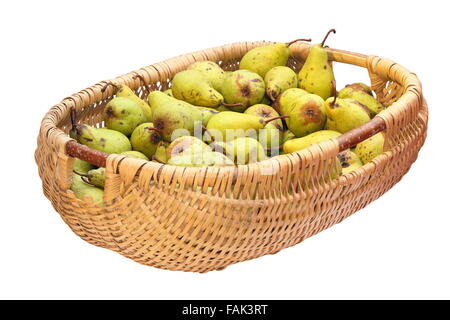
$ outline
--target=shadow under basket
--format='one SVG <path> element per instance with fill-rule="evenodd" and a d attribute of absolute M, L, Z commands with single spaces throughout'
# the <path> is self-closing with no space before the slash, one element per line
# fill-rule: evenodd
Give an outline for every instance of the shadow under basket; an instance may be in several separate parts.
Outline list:
<path fill-rule="evenodd" d="M 416 159 L 426 137 L 428 110 L 417 76 L 390 60 L 328 48 L 330 60 L 366 68 L 370 76 L 372 88 L 380 101 L 388 107 L 368 123 L 339 137 L 291 154 L 281 155 L 256 164 L 217 168 L 192 168 L 178 167 L 115 155 L 106 155 L 78 144 L 67 135 L 70 128 L 70 109 L 75 107 L 80 122 L 102 127 L 102 109 L 115 93 L 111 86 L 103 93 L 106 80 L 74 94 L 50 109 L 42 121 L 35 156 L 45 195 L 63 219 L 78 236 L 92 244 L 113 250 L 140 263 L 164 269 L 200 272 L 223 269 L 228 265 L 273 253 L 296 244 L 341 221 L 381 196 L 400 180 Z M 237 70 L 241 57 L 249 50 L 270 42 L 246 42 L 226 45 L 176 57 L 138 70 L 116 78 L 115 82 L 128 85 L 141 97 L 145 98 L 149 91 L 169 89 L 173 76 L 196 61 L 209 60 L 218 62 L 225 70 Z M 381 131 L 386 135 L 385 152 L 361 168 L 331 180 L 330 165 L 338 153 Z M 106 168 L 106 181 L 103 206 L 77 199 L 70 189 L 74 156 Z M 297 71 L 301 68 L 311 45 L 299 43 L 291 46 L 288 65 Z M 146 81 L 145 86 L 136 74 Z"/>

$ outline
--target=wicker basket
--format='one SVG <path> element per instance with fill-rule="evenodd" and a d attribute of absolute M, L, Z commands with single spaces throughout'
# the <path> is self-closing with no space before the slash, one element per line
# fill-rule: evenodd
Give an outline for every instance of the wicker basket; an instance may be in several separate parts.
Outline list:
<path fill-rule="evenodd" d="M 78 236 L 92 244 L 113 250 L 140 263 L 164 269 L 200 272 L 222 269 L 231 264 L 273 253 L 296 244 L 313 235 L 339 222 L 381 196 L 402 178 L 415 160 L 426 137 L 428 111 L 419 80 L 415 75 L 394 62 L 377 57 L 329 49 L 330 60 L 359 66 L 368 69 L 373 88 L 379 100 L 389 107 L 368 123 L 337 138 L 292 154 L 275 157 L 261 163 L 221 168 L 186 168 L 101 153 L 80 145 L 68 137 L 70 108 L 75 107 L 82 122 L 102 127 L 102 109 L 114 94 L 113 88 L 101 91 L 106 82 L 102 82 L 64 99 L 61 103 L 51 108 L 42 121 L 35 156 L 43 183 L 44 192 L 63 219 Z M 241 57 L 251 48 L 269 44 L 265 42 L 247 42 L 227 45 L 180 56 L 138 70 L 114 79 L 136 90 L 139 96 L 146 97 L 148 90 L 167 89 L 173 76 L 195 61 L 206 60 L 216 61 L 226 70 L 236 70 Z M 385 152 L 363 167 L 332 181 L 325 177 L 327 165 L 338 153 L 381 131 L 385 131 L 386 142 Z M 78 200 L 70 190 L 72 163 L 75 156 L 106 168 L 105 206 Z M 298 71 L 311 48 L 306 44 L 291 45 L 291 56 L 287 64 Z M 147 82 L 144 86 L 136 75 L 140 75 Z"/>

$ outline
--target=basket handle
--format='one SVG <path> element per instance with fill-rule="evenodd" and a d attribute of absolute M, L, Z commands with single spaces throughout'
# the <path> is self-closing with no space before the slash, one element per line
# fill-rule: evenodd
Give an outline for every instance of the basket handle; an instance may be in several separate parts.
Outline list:
<path fill-rule="evenodd" d="M 345 133 L 336 138 L 339 144 L 339 150 L 340 152 L 348 149 L 378 133 L 386 129 L 386 124 L 383 118 L 376 116 L 373 119 L 359 127 Z M 69 140 L 66 144 L 66 152 L 69 156 L 78 158 L 99 167 L 106 167 L 106 160 L 109 154 L 92 149 L 79 143 L 74 140 Z"/>

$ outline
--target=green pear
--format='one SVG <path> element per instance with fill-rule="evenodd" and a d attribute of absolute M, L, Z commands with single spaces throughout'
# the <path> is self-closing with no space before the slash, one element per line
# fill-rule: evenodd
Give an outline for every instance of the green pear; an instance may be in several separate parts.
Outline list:
<path fill-rule="evenodd" d="M 163 139 L 158 129 L 154 127 L 153 123 L 144 123 L 137 127 L 133 132 L 130 139 L 133 150 L 138 151 L 144 154 L 147 158 L 151 159 L 154 154 L 155 154 L 158 143 Z"/>
<path fill-rule="evenodd" d="M 296 136 L 289 130 L 285 130 L 283 133 L 282 140 L 282 144 L 286 143 L 288 141 L 296 138 Z"/>
<path fill-rule="evenodd" d="M 164 141 L 160 141 L 158 145 L 157 146 L 155 153 L 152 158 L 152 160 L 153 160 L 160 163 L 166 164 L 168 160 L 167 157 L 167 148 L 169 147 L 169 143 L 168 143 Z"/>
<path fill-rule="evenodd" d="M 117 89 L 116 96 L 119 97 L 128 98 L 136 102 L 140 106 L 145 117 L 146 118 L 144 122 L 148 122 L 152 121 L 152 113 L 150 108 L 148 104 L 137 96 L 129 87 L 123 84 L 116 84 Z"/>
<path fill-rule="evenodd" d="M 366 106 L 370 111 L 374 116 L 386 108 L 371 95 L 364 91 L 359 89 L 355 89 L 351 86 L 347 86 L 338 93 L 338 98 L 346 99 L 346 98 L 355 100 Z"/>
<path fill-rule="evenodd" d="M 70 136 L 75 139 L 80 143 L 89 147 L 96 150 L 111 154 L 119 154 L 123 152 L 131 150 L 131 145 L 129 139 L 122 133 L 117 131 L 104 128 L 96 128 L 88 125 L 80 124 L 75 124 L 70 132 Z"/>
<path fill-rule="evenodd" d="M 200 61 L 192 64 L 188 67 L 188 70 L 196 70 L 202 72 L 203 74 L 214 89 L 220 92 L 223 82 L 225 78 L 225 72 L 217 63 L 210 61 Z"/>
<path fill-rule="evenodd" d="M 265 94 L 265 86 L 263 78 L 256 73 L 246 70 L 237 70 L 226 77 L 222 87 L 222 93 L 228 108 L 234 111 L 242 112 L 249 107 L 260 102 L 263 98 Z"/>
<path fill-rule="evenodd" d="M 371 120 L 371 113 L 369 109 L 364 105 L 356 101 L 351 99 L 329 98 L 325 103 L 325 110 L 328 117 L 333 121 L 334 121 L 334 125 L 337 131 L 344 133 L 358 127 L 367 122 Z"/>
<path fill-rule="evenodd" d="M 183 102 L 180 100 L 176 99 L 172 96 L 166 94 L 160 91 L 153 91 L 149 93 L 148 97 L 148 101 L 153 113 L 159 106 L 160 106 L 167 102 Z"/>
<path fill-rule="evenodd" d="M 146 118 L 139 104 L 135 101 L 131 99 L 122 97 L 116 97 L 107 103 L 103 112 L 105 123 L 107 128 L 113 130 L 118 131 L 122 133 L 127 136 L 131 135 L 131 134 L 136 127 L 142 123 L 146 122 Z"/>
<path fill-rule="evenodd" d="M 168 164 L 177 166 L 192 167 L 202 167 L 206 166 L 213 167 L 217 167 L 234 166 L 234 163 L 227 157 L 221 153 L 215 152 L 209 151 L 211 152 L 200 153 L 196 153 L 180 155 L 172 157 L 168 160 Z"/>
<path fill-rule="evenodd" d="M 244 114 L 254 115 L 262 118 L 269 119 L 273 118 L 278 117 L 280 116 L 276 110 L 270 106 L 263 104 L 256 104 L 244 110 Z M 277 119 L 279 120 L 274 120 L 273 123 L 277 123 L 281 128 L 283 125 L 281 119 Z"/>
<path fill-rule="evenodd" d="M 157 106 L 153 111 L 153 123 L 156 129 L 160 131 L 164 140 L 169 142 L 177 137 L 185 135 L 194 135 L 194 129 L 203 127 L 203 115 L 201 110 L 191 104 L 166 96 L 170 99 Z"/>
<path fill-rule="evenodd" d="M 327 34 L 321 44 L 319 44 L 312 46 L 305 62 L 298 75 L 299 87 L 311 93 L 318 95 L 325 100 L 332 96 L 335 89 L 335 78 L 331 64 L 328 59 L 328 53 L 324 48 L 324 44 L 328 36 L 331 32 L 335 32 L 334 28 L 327 33 Z"/>
<path fill-rule="evenodd" d="M 299 138 L 323 129 L 327 119 L 324 106 L 324 101 L 320 96 L 312 94 L 307 94 L 300 97 L 291 105 L 291 109 L 288 114 L 289 117 L 286 120 L 287 128 Z"/>
<path fill-rule="evenodd" d="M 284 66 L 278 66 L 269 70 L 266 74 L 264 78 L 266 88 L 266 92 L 270 99 L 273 101 L 282 93 L 288 89 L 293 88 L 297 88 L 298 80 L 297 75 L 291 68 Z"/>
<path fill-rule="evenodd" d="M 265 149 L 267 154 L 274 156 L 279 154 L 280 147 L 282 146 L 284 133 L 283 131 L 283 127 L 274 121 L 266 124 L 264 128 L 259 130 L 258 140 Z"/>
<path fill-rule="evenodd" d="M 149 158 L 147 156 L 142 153 L 138 151 L 127 151 L 120 154 L 128 157 L 133 158 L 145 160 L 149 161 Z"/>
<path fill-rule="evenodd" d="M 172 89 L 168 89 L 164 91 L 163 92 L 163 93 L 171 97 L 175 97 L 173 95 Z"/>
<path fill-rule="evenodd" d="M 238 137 L 252 136 L 256 138 L 258 130 L 262 129 L 269 122 L 277 119 L 267 119 L 257 116 L 248 114 L 229 111 L 225 111 L 211 117 L 207 126 L 207 133 L 212 136 L 214 141 L 231 141 Z"/>
<path fill-rule="evenodd" d="M 213 115 L 217 114 L 221 111 L 216 110 L 218 109 L 203 107 L 196 107 L 201 111 L 202 115 L 202 122 L 203 126 L 207 127 L 207 124 Z"/>
<path fill-rule="evenodd" d="M 260 104 L 263 104 L 271 106 L 273 102 L 267 95 L 266 93 L 260 102 Z"/>
<path fill-rule="evenodd" d="M 268 71 L 275 67 L 280 66 L 285 66 L 289 57 L 289 47 L 290 45 L 299 41 L 310 41 L 310 39 L 297 39 L 288 43 L 277 43 L 269 45 L 257 47 L 250 50 L 243 56 L 240 62 L 239 68 L 242 70 L 248 70 L 254 72 L 258 74 L 262 77 L 264 77 Z"/>
<path fill-rule="evenodd" d="M 264 160 L 267 158 L 264 147 L 262 146 L 260 142 L 253 138 L 249 137 L 240 137 L 228 142 L 229 146 L 226 151 L 234 158 L 234 162 L 240 165 L 252 163 Z"/>
<path fill-rule="evenodd" d="M 100 188 L 104 188 L 105 184 L 105 168 L 101 167 L 99 168 L 90 170 L 85 176 L 90 184 Z"/>
<path fill-rule="evenodd" d="M 301 96 L 309 94 L 308 92 L 302 89 L 296 88 L 290 88 L 285 91 L 280 95 L 277 98 L 273 105 L 273 107 L 279 114 L 284 115 L 288 115 L 290 111 L 295 105 L 298 100 Z"/>
<path fill-rule="evenodd" d="M 88 162 L 82 160 L 77 158 L 74 158 L 73 165 L 73 170 L 78 172 L 81 173 L 86 173 L 90 170 L 94 168 L 94 166 Z"/>
<path fill-rule="evenodd" d="M 384 133 L 379 133 L 375 135 L 358 144 L 355 149 L 355 152 L 359 157 L 364 165 L 365 164 L 373 160 L 377 156 L 383 153 L 384 149 L 385 140 Z"/>
<path fill-rule="evenodd" d="M 82 177 L 74 173 L 73 175 L 71 189 L 75 194 L 77 198 L 84 201 L 86 198 L 90 198 L 94 204 L 102 205 L 103 201 L 104 191 L 101 189 L 90 185 L 85 183 L 82 179 Z"/>
<path fill-rule="evenodd" d="M 172 92 L 174 97 L 187 102 L 193 105 L 207 107 L 216 107 L 222 104 L 224 100 L 223 96 L 215 89 L 214 89 L 206 76 L 202 72 L 195 70 L 186 70 L 180 72 L 175 75 L 172 81 Z"/>
<path fill-rule="evenodd" d="M 195 137 L 191 136 L 182 136 L 172 141 L 167 149 L 167 159 L 170 159 L 175 156 L 179 156 L 188 154 L 199 153 L 212 152 L 212 148 L 201 140 Z"/>
<path fill-rule="evenodd" d="M 335 121 L 330 119 L 331 118 L 327 118 L 326 125 L 325 123 L 325 128 L 323 129 L 327 130 L 338 131 L 336 126 L 336 122 Z"/>
<path fill-rule="evenodd" d="M 349 150 L 346 150 L 338 154 L 338 158 L 341 164 L 342 168 L 342 174 L 345 174 L 355 170 L 363 166 L 363 164 L 358 156 L 353 152 Z"/>
<path fill-rule="evenodd" d="M 298 151 L 306 148 L 314 144 L 317 144 L 324 141 L 334 138 L 336 138 L 342 134 L 339 132 L 328 130 L 321 130 L 300 138 L 298 138 L 286 141 L 283 145 L 283 151 L 286 153 L 290 153 Z"/>
<path fill-rule="evenodd" d="M 354 90 L 358 91 L 362 91 L 372 96 L 373 96 L 373 92 L 371 87 L 363 83 L 359 82 L 357 83 L 349 84 L 344 87 L 347 88 L 351 88 Z"/>

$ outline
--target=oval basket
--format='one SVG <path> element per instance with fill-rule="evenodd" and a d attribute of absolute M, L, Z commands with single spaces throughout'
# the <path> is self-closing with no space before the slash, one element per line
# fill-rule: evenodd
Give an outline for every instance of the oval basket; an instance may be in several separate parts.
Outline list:
<path fill-rule="evenodd" d="M 296 244 L 313 235 L 339 222 L 381 196 L 402 178 L 416 159 L 426 137 L 428 111 L 419 80 L 414 74 L 390 60 L 328 48 L 330 60 L 362 67 L 368 70 L 372 86 L 379 100 L 389 107 L 366 124 L 339 137 L 291 154 L 278 156 L 263 162 L 231 168 L 185 168 L 100 153 L 80 145 L 67 136 L 70 129 L 69 109 L 76 108 L 80 122 L 103 127 L 102 108 L 115 95 L 112 87 L 102 93 L 105 81 L 74 94 L 50 109 L 42 121 L 35 155 L 45 194 L 62 218 L 78 236 L 92 244 L 113 250 L 140 263 L 164 269 L 203 272 L 222 269 L 231 264 L 273 253 Z M 241 57 L 249 50 L 269 42 L 247 42 L 227 45 L 184 55 L 145 67 L 117 78 L 113 81 L 126 84 L 136 91 L 139 96 L 145 98 L 149 90 L 169 89 L 172 77 L 195 61 L 208 60 L 216 61 L 226 70 L 237 70 Z M 336 179 L 330 179 L 330 164 L 337 154 L 380 131 L 384 131 L 386 139 L 385 152 L 363 167 Z M 70 189 L 74 156 L 106 168 L 105 205 L 101 206 L 77 199 Z M 309 51 L 309 44 L 296 44 L 290 47 L 291 53 L 288 65 L 299 71 Z M 145 85 L 135 75 L 143 77 Z"/>

